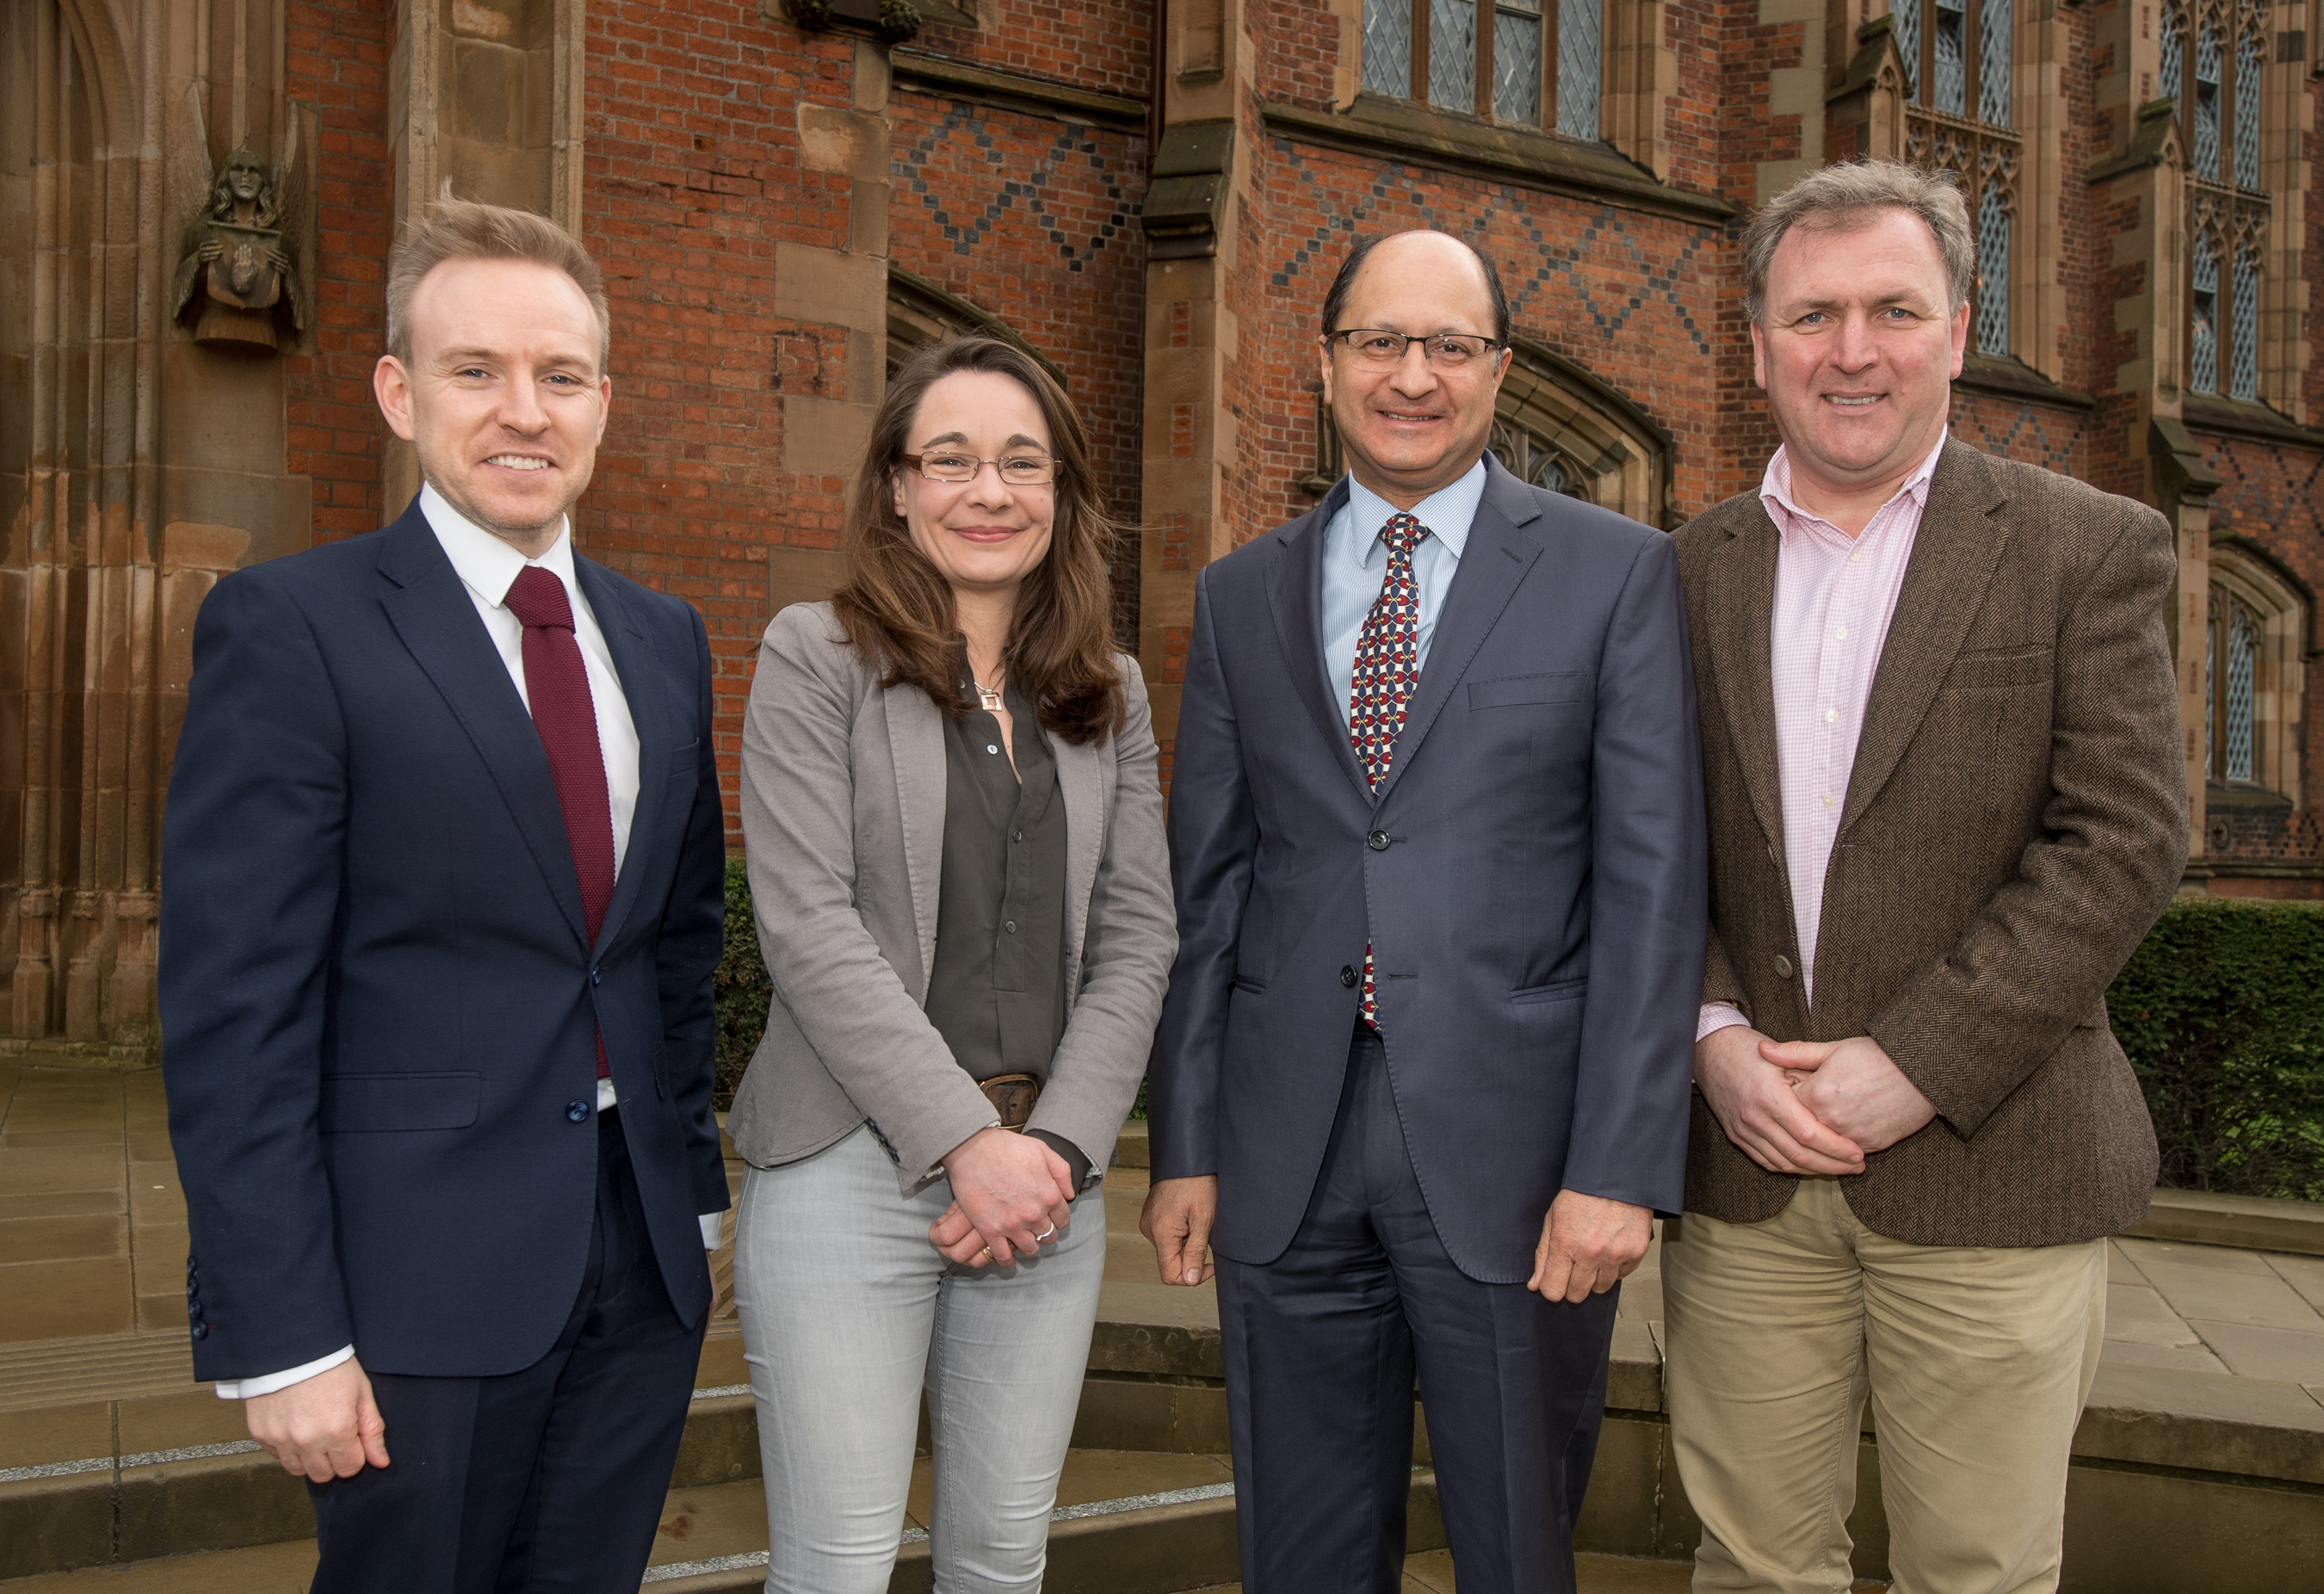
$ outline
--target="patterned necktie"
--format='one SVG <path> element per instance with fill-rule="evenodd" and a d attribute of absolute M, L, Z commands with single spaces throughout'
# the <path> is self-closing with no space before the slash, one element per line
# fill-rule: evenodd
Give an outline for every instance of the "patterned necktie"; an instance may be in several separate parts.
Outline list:
<path fill-rule="evenodd" d="M 1383 585 L 1363 623 L 1356 647 L 1351 692 L 1350 733 L 1353 749 L 1375 793 L 1388 776 L 1418 673 L 1417 649 L 1419 599 L 1412 562 L 1416 546 L 1430 534 L 1427 528 L 1408 512 L 1391 516 L 1379 534 L 1388 554 Z M 1373 949 L 1368 942 L 1363 964 L 1360 1012 L 1367 1024 L 1378 1028 Z"/>
<path fill-rule="evenodd" d="M 615 870 L 609 788 L 586 668 L 576 640 L 570 601 L 562 581 L 549 569 L 530 565 L 521 571 L 505 597 L 506 606 L 523 622 L 522 659 L 530 714 L 548 755 L 578 882 L 588 938 L 594 946 L 613 889 Z M 609 1068 L 601 1037 L 597 1041 L 597 1075 L 606 1077 Z"/>

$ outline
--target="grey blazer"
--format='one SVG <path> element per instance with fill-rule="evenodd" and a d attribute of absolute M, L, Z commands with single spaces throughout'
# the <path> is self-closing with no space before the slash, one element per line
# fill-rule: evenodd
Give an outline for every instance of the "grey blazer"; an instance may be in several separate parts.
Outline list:
<path fill-rule="evenodd" d="M 871 1119 L 898 1156 L 899 1185 L 908 1193 L 940 1172 L 939 1159 L 995 1116 L 923 1010 L 935 949 L 946 784 L 941 712 L 918 687 L 880 688 L 877 674 L 844 639 L 827 603 L 791 605 L 774 617 L 762 638 L 744 724 L 741 797 L 748 871 L 761 944 L 775 989 L 766 1031 L 736 1096 L 728 1132 L 748 1163 L 770 1167 L 812 1156 Z M 1129 709 L 1120 733 L 1082 747 L 1054 740 L 1068 830 L 1065 981 L 1067 1025 L 1030 1125 L 1064 1136 L 1104 1169 L 1145 1068 L 1176 941 L 1148 699 L 1134 660 L 1121 658 Z"/>

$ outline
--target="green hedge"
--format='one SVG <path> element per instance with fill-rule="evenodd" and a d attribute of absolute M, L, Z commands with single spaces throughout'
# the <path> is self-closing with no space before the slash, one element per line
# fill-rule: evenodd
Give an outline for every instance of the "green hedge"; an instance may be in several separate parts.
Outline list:
<path fill-rule="evenodd" d="M 2163 1185 L 2324 1202 L 2324 905 L 2191 899 L 2172 904 L 2107 994 L 2113 1023 L 2144 1090 L 2162 1146 Z M 727 1105 L 763 1029 L 772 989 L 760 954 L 742 863 L 728 863 L 724 955 L 716 972 L 718 1103 Z"/>
<path fill-rule="evenodd" d="M 2324 1201 L 2324 904 L 2193 899 L 2172 903 L 2107 994 L 2112 1024 L 2141 1081 L 2161 1143 L 2163 1185 L 2236 1194 Z"/>
<path fill-rule="evenodd" d="M 763 1032 L 772 990 L 757 939 L 743 860 L 730 857 L 726 867 L 724 955 L 713 976 L 716 1015 L 716 1070 L 715 1103 L 721 1110 L 727 1108 Z"/>

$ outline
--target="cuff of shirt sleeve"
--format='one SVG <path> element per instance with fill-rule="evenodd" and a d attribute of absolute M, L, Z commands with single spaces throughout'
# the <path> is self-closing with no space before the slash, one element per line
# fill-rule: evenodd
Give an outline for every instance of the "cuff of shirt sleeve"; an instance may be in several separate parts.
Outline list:
<path fill-rule="evenodd" d="M 1703 1003 L 1700 1009 L 1695 1040 L 1699 1043 L 1721 1028 L 1738 1026 L 1748 1026 L 1750 1021 L 1746 1015 L 1730 1004 L 1720 1002 Z"/>
<path fill-rule="evenodd" d="M 355 1358 L 355 1348 L 349 1345 L 322 1358 L 281 1372 L 234 1381 L 219 1381 L 216 1386 L 216 1393 L 222 1400 L 245 1399 L 274 1393 L 327 1371 Z"/>
<path fill-rule="evenodd" d="M 724 1212 L 699 1214 L 698 1221 L 705 1248 L 715 1251 L 723 1244 Z"/>

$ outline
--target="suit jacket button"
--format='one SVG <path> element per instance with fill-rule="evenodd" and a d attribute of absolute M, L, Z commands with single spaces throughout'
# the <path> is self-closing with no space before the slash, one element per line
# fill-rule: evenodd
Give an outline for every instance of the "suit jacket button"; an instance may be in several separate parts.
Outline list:
<path fill-rule="evenodd" d="M 1391 843 L 1391 837 L 1386 831 L 1376 829 L 1368 834 L 1367 845 L 1372 850 L 1378 852 L 1387 850 Z"/>
<path fill-rule="evenodd" d="M 198 1342 L 206 1340 L 209 1332 L 209 1327 L 206 1322 L 195 1322 L 190 1326 L 190 1337 Z"/>
<path fill-rule="evenodd" d="M 1344 988 L 1353 989 L 1359 982 L 1359 975 L 1352 965 L 1343 966 L 1339 974 L 1340 981 Z"/>
<path fill-rule="evenodd" d="M 1778 954 L 1775 960 L 1775 969 L 1780 979 L 1788 980 L 1792 977 L 1794 971 L 1793 965 L 1788 957 Z"/>
<path fill-rule="evenodd" d="M 583 1101 L 576 1100 L 567 1103 L 565 1110 L 565 1114 L 569 1122 L 576 1124 L 585 1121 L 589 1115 L 589 1106 Z"/>
<path fill-rule="evenodd" d="M 602 968 L 593 968 L 589 974 L 590 982 L 594 987 L 601 984 L 602 979 Z"/>

